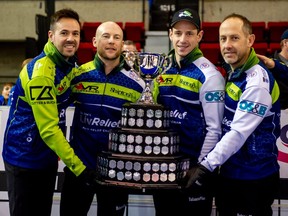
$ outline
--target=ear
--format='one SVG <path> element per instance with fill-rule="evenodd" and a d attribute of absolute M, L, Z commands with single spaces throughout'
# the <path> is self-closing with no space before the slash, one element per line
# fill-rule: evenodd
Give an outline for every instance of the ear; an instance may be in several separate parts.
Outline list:
<path fill-rule="evenodd" d="M 251 47 L 253 46 L 255 39 L 255 35 L 254 34 L 250 34 L 248 37 L 248 46 Z"/>
<path fill-rule="evenodd" d="M 169 36 L 171 42 L 172 40 L 173 31 L 171 27 L 169 30 Z"/>
<path fill-rule="evenodd" d="M 48 32 L 48 37 L 51 41 L 52 40 L 53 34 L 53 33 L 50 29 Z"/>
<path fill-rule="evenodd" d="M 204 34 L 204 31 L 202 30 L 200 30 L 197 35 L 197 42 L 199 43 L 201 41 Z"/>
<path fill-rule="evenodd" d="M 121 50 L 123 50 L 124 43 L 123 39 L 121 45 Z M 136 47 L 135 48 L 136 50 Z"/>
<path fill-rule="evenodd" d="M 93 37 L 92 39 L 92 43 L 95 48 L 97 48 L 97 42 L 96 37 Z"/>

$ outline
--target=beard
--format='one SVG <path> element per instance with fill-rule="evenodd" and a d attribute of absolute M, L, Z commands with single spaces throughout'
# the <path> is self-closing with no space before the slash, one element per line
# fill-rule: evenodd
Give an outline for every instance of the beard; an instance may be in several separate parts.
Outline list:
<path fill-rule="evenodd" d="M 114 60 L 118 59 L 121 54 L 122 53 L 118 51 L 114 54 L 108 54 L 104 51 L 106 50 L 100 50 L 98 51 L 97 51 L 99 56 L 100 56 L 105 60 L 113 61 Z"/>

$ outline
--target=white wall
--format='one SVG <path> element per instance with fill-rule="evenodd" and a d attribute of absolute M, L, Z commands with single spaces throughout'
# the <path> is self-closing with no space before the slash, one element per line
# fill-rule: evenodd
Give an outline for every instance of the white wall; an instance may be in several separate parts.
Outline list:
<path fill-rule="evenodd" d="M 266 21 L 264 22 L 273 21 L 288 21 L 287 13 L 288 5 L 288 1 L 286 0 L 233 0 L 203 0 L 203 6 L 200 11 L 204 10 L 203 11 L 203 21 L 222 21 L 225 16 L 233 12 L 238 13 L 247 17 L 251 21 Z"/>

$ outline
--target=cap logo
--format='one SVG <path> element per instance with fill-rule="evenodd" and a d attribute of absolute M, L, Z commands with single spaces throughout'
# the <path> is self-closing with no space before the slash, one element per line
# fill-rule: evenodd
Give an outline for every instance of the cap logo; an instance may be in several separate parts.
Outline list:
<path fill-rule="evenodd" d="M 193 19 L 192 13 L 191 13 L 188 11 L 184 11 L 180 13 L 179 16 L 180 17 L 189 17 Z"/>

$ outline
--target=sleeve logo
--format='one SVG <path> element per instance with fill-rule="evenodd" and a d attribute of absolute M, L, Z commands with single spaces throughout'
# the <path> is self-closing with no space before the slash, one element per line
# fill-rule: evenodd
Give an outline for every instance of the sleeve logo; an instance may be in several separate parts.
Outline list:
<path fill-rule="evenodd" d="M 31 87 L 30 88 L 30 95 L 31 101 L 36 101 L 34 100 L 38 101 L 49 100 L 53 100 L 53 96 L 51 94 L 52 87 L 50 86 L 33 86 Z"/>
<path fill-rule="evenodd" d="M 224 102 L 225 95 L 224 91 L 209 91 L 211 92 L 206 92 L 205 95 L 205 100 L 210 103 L 215 102 L 213 103 L 218 102 Z"/>
<path fill-rule="evenodd" d="M 262 104 L 246 100 L 244 100 L 239 103 L 239 110 L 256 115 L 261 116 L 259 117 L 264 117 L 265 114 L 268 108 L 267 106 Z"/>

